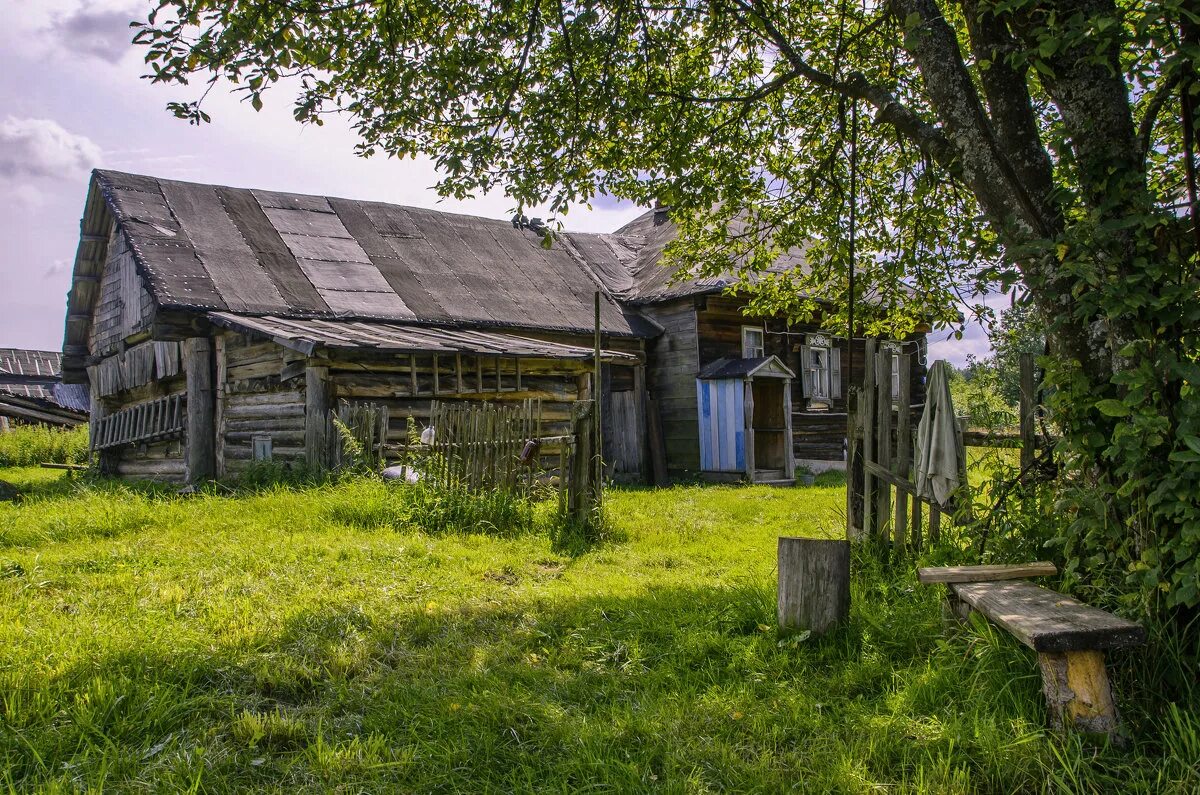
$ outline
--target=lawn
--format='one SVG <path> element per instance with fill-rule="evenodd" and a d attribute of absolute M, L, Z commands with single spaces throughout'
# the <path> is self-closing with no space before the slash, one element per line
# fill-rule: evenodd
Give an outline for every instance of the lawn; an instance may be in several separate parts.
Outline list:
<path fill-rule="evenodd" d="M 945 631 L 936 590 L 916 588 L 911 567 L 856 557 L 851 623 L 826 639 L 778 639 L 774 626 L 774 560 L 777 535 L 840 534 L 845 489 L 834 477 L 800 489 L 682 486 L 664 490 L 613 490 L 607 497 L 607 538 L 585 547 L 551 541 L 549 508 L 538 508 L 524 531 L 482 526 L 451 534 L 426 531 L 404 488 L 361 479 L 323 486 L 177 497 L 167 490 L 84 482 L 41 469 L 5 469 L 0 476 L 28 492 L 23 503 L 0 508 L 0 785 L 15 791 L 272 791 L 608 792 L 825 791 L 854 792 L 1188 791 L 1199 785 L 1200 737 L 1194 711 L 1129 711 L 1137 740 L 1133 751 L 1094 750 L 1077 739 L 1047 737 L 1035 664 L 1024 648 L 985 628 Z"/>

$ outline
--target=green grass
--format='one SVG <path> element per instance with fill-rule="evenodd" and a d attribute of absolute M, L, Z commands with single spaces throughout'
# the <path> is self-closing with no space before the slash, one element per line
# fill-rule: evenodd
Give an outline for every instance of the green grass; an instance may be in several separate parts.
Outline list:
<path fill-rule="evenodd" d="M 35 466 L 41 463 L 85 463 L 88 455 L 88 430 L 86 425 L 68 429 L 63 429 L 38 425 L 21 425 L 0 433 L 0 467 L 18 467 Z"/>
<path fill-rule="evenodd" d="M 1128 711 L 1136 736 L 1132 752 L 1099 749 L 1048 735 L 1032 656 L 1008 638 L 984 627 L 945 633 L 936 589 L 917 589 L 911 568 L 856 558 L 851 622 L 825 639 L 778 639 L 774 627 L 774 560 L 777 535 L 840 535 L 845 491 L 834 476 L 808 488 L 686 487 L 608 492 L 606 539 L 587 548 L 555 542 L 548 508 L 535 507 L 512 529 L 479 524 L 470 532 L 451 532 L 410 492 L 367 480 L 180 499 L 166 489 L 53 477 L 41 470 L 6 470 L 0 476 L 24 486 L 25 501 L 0 508 L 0 786 L 16 791 L 342 791 L 858 792 L 1189 791 L 1199 786 L 1200 730 L 1194 708 Z"/>

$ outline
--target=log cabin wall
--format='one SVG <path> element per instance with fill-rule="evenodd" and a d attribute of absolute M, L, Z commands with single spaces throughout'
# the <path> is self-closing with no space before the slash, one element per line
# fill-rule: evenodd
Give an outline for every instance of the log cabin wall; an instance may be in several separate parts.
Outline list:
<path fill-rule="evenodd" d="M 104 455 L 106 469 L 112 474 L 127 478 L 176 482 L 183 482 L 186 478 L 184 451 L 185 439 L 180 435 L 173 439 L 123 445 L 112 450 Z M 161 397 L 185 394 L 186 387 L 185 380 L 181 374 L 171 378 L 155 381 L 142 387 L 122 392 L 113 398 L 104 399 L 106 412 L 111 414 L 121 410 L 135 408 Z"/>
<path fill-rule="evenodd" d="M 258 340 L 236 332 L 220 332 L 214 340 L 216 408 L 215 415 L 217 476 L 235 476 L 245 471 L 254 459 L 255 437 L 270 439 L 270 460 L 299 466 L 305 459 L 305 357 L 274 342 Z"/>

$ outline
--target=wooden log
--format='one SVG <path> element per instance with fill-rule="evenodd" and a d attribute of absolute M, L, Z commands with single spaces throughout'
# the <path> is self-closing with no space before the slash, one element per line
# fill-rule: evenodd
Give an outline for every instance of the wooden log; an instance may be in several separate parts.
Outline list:
<path fill-rule="evenodd" d="M 332 464 L 331 456 L 333 440 L 331 410 L 334 399 L 332 386 L 329 375 L 329 368 L 324 366 L 311 366 L 306 369 L 304 414 L 305 418 L 305 458 L 309 466 L 318 471 L 328 470 Z"/>
<path fill-rule="evenodd" d="M 780 631 L 786 633 L 808 630 L 816 635 L 824 634 L 848 617 L 850 602 L 850 548 L 847 540 L 780 537 L 778 543 L 778 580 L 777 613 Z"/>
<path fill-rule="evenodd" d="M 1098 649 L 1058 653 L 1038 653 L 1038 659 L 1043 681 L 1043 691 L 1047 701 L 1049 720 L 1052 729 L 1059 731 L 1070 728 L 1086 733 L 1116 736 L 1120 728 L 1119 716 L 1106 668 L 1104 652 Z"/>
<path fill-rule="evenodd" d="M 213 377 L 212 344 L 208 337 L 190 337 L 183 342 L 183 350 L 187 387 L 186 478 L 189 483 L 195 483 L 215 476 L 215 399 Z"/>
<path fill-rule="evenodd" d="M 918 581 L 923 584 L 984 582 L 1031 578 L 1057 575 L 1057 568 L 1052 562 L 1039 561 L 1024 564 L 935 567 L 918 568 Z"/>

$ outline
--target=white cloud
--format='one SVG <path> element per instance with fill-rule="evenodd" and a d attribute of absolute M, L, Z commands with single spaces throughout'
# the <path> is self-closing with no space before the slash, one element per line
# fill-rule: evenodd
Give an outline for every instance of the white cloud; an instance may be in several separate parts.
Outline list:
<path fill-rule="evenodd" d="M 70 132 L 51 119 L 9 117 L 0 123 L 0 179 L 17 181 L 29 179 L 54 178 L 74 179 L 98 163 L 101 156 L 101 148 L 87 137 Z"/>

